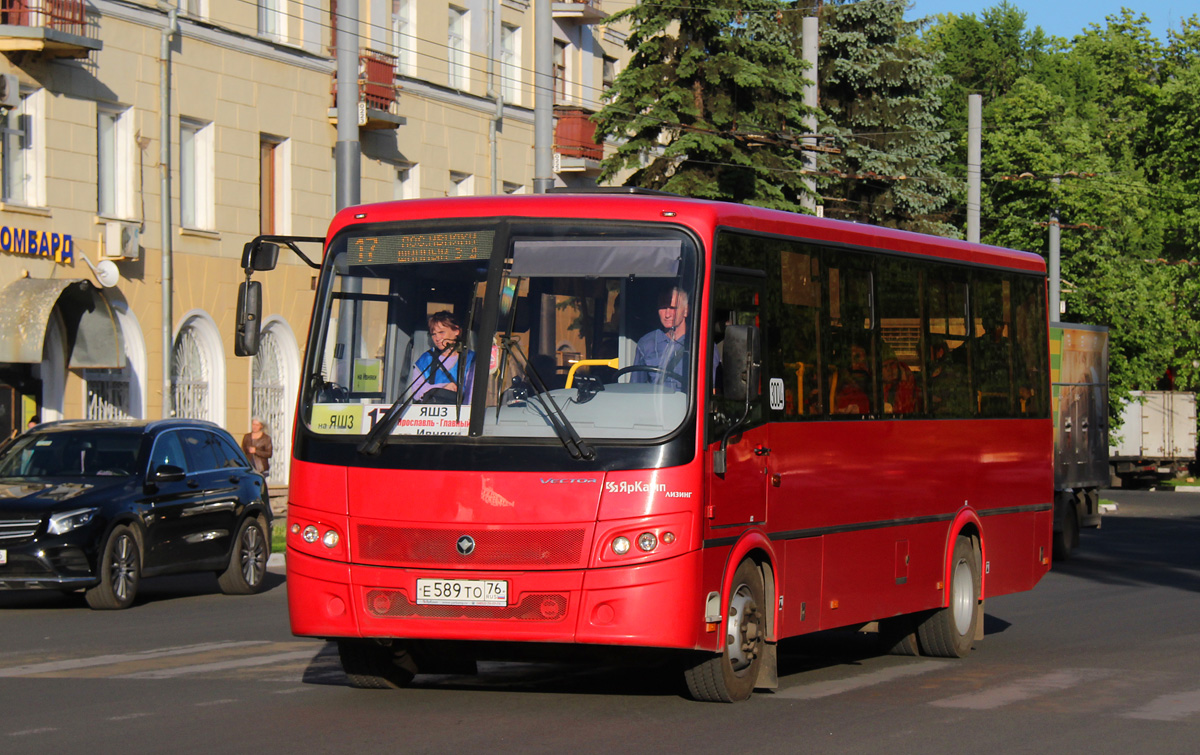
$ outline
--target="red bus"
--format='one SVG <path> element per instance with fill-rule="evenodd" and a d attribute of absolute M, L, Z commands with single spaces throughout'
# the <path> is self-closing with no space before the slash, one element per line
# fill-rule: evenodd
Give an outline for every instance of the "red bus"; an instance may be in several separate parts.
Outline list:
<path fill-rule="evenodd" d="M 289 492 L 286 560 L 291 627 L 296 635 L 334 639 L 352 685 L 367 687 L 403 686 L 416 674 L 472 667 L 477 659 L 598 647 L 642 648 L 679 658 L 696 699 L 730 701 L 776 685 L 776 644 L 784 638 L 837 627 L 877 628 L 887 646 L 900 653 L 963 657 L 981 636 L 984 598 L 1031 589 L 1050 567 L 1053 494 L 1044 262 L 1032 254 L 734 204 L 627 191 L 400 201 L 348 208 L 335 216 L 325 241 L 298 404 Z M 260 237 L 246 245 L 237 350 L 254 352 L 261 285 L 249 275 L 274 267 L 280 247 L 319 239 Z"/>

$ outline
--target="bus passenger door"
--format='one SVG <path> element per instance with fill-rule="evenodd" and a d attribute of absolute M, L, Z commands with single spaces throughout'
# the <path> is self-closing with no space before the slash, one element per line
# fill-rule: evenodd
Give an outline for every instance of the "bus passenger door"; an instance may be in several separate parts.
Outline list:
<path fill-rule="evenodd" d="M 735 527 L 741 525 L 759 525 L 765 521 L 770 451 L 762 395 L 751 401 L 748 415 L 745 402 L 727 399 L 723 391 L 725 365 L 721 361 L 721 342 L 726 324 L 761 326 L 759 314 L 765 275 L 761 270 L 718 266 L 714 273 L 713 305 L 711 310 L 712 324 L 709 330 L 712 357 L 710 362 L 706 436 L 709 487 L 706 516 L 710 528 Z M 721 449 L 725 439 L 725 470 L 723 474 L 713 471 L 713 455 Z"/>

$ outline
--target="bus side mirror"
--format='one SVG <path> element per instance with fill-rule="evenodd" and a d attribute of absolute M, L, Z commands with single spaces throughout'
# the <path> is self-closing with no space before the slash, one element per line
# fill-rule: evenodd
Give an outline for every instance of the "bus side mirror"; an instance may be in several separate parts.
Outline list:
<path fill-rule="evenodd" d="M 235 355 L 240 356 L 252 356 L 257 354 L 259 349 L 261 308 L 261 283 L 257 281 L 245 281 L 239 285 L 235 332 Z"/>
<path fill-rule="evenodd" d="M 276 267 L 280 248 L 278 244 L 270 242 L 253 240 L 244 245 L 242 261 L 242 267 L 248 271 L 270 271 Z"/>
<path fill-rule="evenodd" d="M 724 391 L 726 398 L 736 401 L 751 401 L 759 396 L 761 361 L 761 348 L 758 328 L 753 326 L 731 324 L 726 327 L 722 350 L 722 360 L 725 372 Z"/>

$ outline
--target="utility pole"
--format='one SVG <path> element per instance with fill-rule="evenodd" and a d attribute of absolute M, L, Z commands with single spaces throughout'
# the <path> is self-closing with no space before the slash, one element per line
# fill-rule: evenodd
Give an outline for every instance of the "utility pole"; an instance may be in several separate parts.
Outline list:
<path fill-rule="evenodd" d="M 553 185 L 552 153 L 553 131 L 553 102 L 554 86 L 552 70 L 553 62 L 553 33 L 551 0 L 534 0 L 535 20 L 535 71 L 534 80 L 535 90 L 534 131 L 535 169 L 533 183 L 534 193 L 546 193 Z"/>
<path fill-rule="evenodd" d="M 981 167 L 982 95 L 972 93 L 968 98 L 968 109 L 967 190 L 967 241 L 978 244 L 980 238 L 981 186 Z"/>
<path fill-rule="evenodd" d="M 361 146 L 359 140 L 358 110 L 359 106 L 358 67 L 358 0 L 338 3 L 336 20 L 337 38 L 336 42 L 337 86 L 336 108 L 337 116 L 337 141 L 335 147 L 335 163 L 336 183 L 335 199 L 337 211 L 360 203 Z"/>
<path fill-rule="evenodd" d="M 159 85 L 160 103 L 160 213 L 162 266 L 161 283 L 162 355 L 161 359 L 162 411 L 163 419 L 174 415 L 173 398 L 173 258 L 171 226 L 170 119 L 170 48 L 172 36 L 179 31 L 177 6 L 167 6 L 166 25 L 160 33 L 160 81 Z"/>
<path fill-rule="evenodd" d="M 819 86 L 817 82 L 817 76 L 819 57 L 819 28 L 817 15 L 802 18 L 802 58 L 808 64 L 807 71 L 811 78 L 810 82 L 805 85 L 803 91 L 803 104 L 810 109 L 804 118 L 806 130 L 810 133 L 802 139 L 803 146 L 808 148 L 803 151 L 805 170 L 809 172 L 804 181 L 809 192 L 801 198 L 801 207 L 815 215 L 821 215 L 816 200 L 816 182 L 814 174 L 816 169 L 816 142 L 817 120 L 815 112 L 819 102 Z"/>
<path fill-rule="evenodd" d="M 1061 233 L 1057 189 L 1061 182 L 1060 176 L 1054 176 L 1052 180 L 1055 187 L 1053 199 L 1054 206 L 1051 212 L 1049 227 L 1049 318 L 1051 322 L 1058 322 L 1061 316 L 1060 293 L 1060 237 Z"/>

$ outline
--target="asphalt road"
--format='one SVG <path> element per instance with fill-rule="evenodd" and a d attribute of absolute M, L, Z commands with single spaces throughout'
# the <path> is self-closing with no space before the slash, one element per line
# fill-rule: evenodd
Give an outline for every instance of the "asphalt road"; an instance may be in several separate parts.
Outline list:
<path fill-rule="evenodd" d="M 1191 753 L 1200 745 L 1200 495 L 1113 490 L 1103 496 L 1121 504 L 1100 531 L 1086 530 L 1077 557 L 1060 565 L 1032 592 L 988 601 L 985 639 L 968 658 L 956 661 L 879 655 L 869 636 L 831 632 L 782 644 L 780 689 L 737 705 L 698 704 L 683 698 L 675 676 L 664 669 L 560 664 L 482 664 L 479 677 L 420 677 L 411 690 L 374 692 L 348 689 L 332 645 L 289 635 L 284 578 L 276 574 L 264 595 L 223 597 L 211 576 L 147 580 L 137 605 L 125 612 L 91 612 L 79 596 L 0 592 L 0 753 L 155 751 L 184 752 L 604 752 L 618 751 L 932 753 L 994 752 Z"/>

